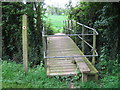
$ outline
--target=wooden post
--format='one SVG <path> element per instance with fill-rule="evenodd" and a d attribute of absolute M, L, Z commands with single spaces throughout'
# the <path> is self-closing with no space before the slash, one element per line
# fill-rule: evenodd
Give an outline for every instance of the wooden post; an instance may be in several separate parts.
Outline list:
<path fill-rule="evenodd" d="M 77 34 L 77 23 L 75 21 L 75 34 Z M 75 43 L 77 43 L 77 36 L 75 36 Z"/>
<path fill-rule="evenodd" d="M 63 32 L 65 32 L 65 23 L 63 19 Z"/>
<path fill-rule="evenodd" d="M 43 46 L 43 47 L 45 53 L 45 57 L 47 55 L 46 48 L 47 48 L 46 44 L 46 40 L 44 40 L 48 37 L 44 37 L 42 36 Z M 46 59 L 44 57 L 45 69 L 47 66 Z M 43 30 L 42 35 L 44 35 L 45 35 L 45 28 L 43 26 Z"/>
<path fill-rule="evenodd" d="M 68 27 L 67 28 L 69 29 L 69 19 L 68 22 Z M 70 32 L 68 29 L 68 34 L 70 34 Z"/>
<path fill-rule="evenodd" d="M 28 47 L 27 34 L 27 15 L 23 15 L 22 18 L 22 37 L 23 51 L 23 60 L 24 68 L 25 72 L 28 72 Z"/>
<path fill-rule="evenodd" d="M 93 32 L 94 36 L 93 34 L 93 46 L 94 50 L 93 51 L 93 55 L 95 55 L 96 42 L 96 37 L 95 32 Z M 92 64 L 95 65 L 95 56 L 93 56 L 92 59 Z"/>
<path fill-rule="evenodd" d="M 82 35 L 83 40 L 82 41 L 82 51 L 84 54 L 84 40 L 83 42 L 84 38 L 84 35 Z M 84 34 L 84 26 L 82 26 L 82 34 Z"/>
<path fill-rule="evenodd" d="M 67 30 L 66 27 L 67 29 L 66 21 L 65 19 L 65 34 L 67 34 Z"/>
<path fill-rule="evenodd" d="M 69 20 L 69 29 L 72 29 L 71 28 L 71 20 Z M 71 31 L 69 30 L 69 34 L 71 34 Z"/>
<path fill-rule="evenodd" d="M 83 73 L 82 74 L 82 82 L 87 82 L 87 74 Z"/>

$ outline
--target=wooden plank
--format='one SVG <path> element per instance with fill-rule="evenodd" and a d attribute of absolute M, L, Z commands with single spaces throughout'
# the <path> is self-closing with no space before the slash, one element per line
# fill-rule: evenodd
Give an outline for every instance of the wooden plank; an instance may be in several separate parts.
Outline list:
<path fill-rule="evenodd" d="M 53 64 L 71 64 L 72 62 L 73 61 L 69 62 L 63 62 L 55 61 L 57 62 L 53 61 L 54 62 L 50 62 L 48 63 L 52 65 Z"/>
<path fill-rule="evenodd" d="M 76 66 L 65 66 L 61 67 L 50 67 L 50 69 L 56 69 L 54 70 L 65 69 L 74 69 L 72 68 L 76 69 Z"/>
<path fill-rule="evenodd" d="M 61 73 L 51 73 L 46 75 L 51 76 L 61 76 L 72 75 L 76 75 L 76 72 L 61 72 L 63 73 L 59 72 Z"/>
<path fill-rule="evenodd" d="M 55 72 L 59 73 L 60 72 L 74 72 L 78 69 L 55 69 L 57 70 L 53 69 L 50 69 L 50 73 Z"/>
<path fill-rule="evenodd" d="M 76 66 L 75 64 L 77 64 L 78 65 L 80 70 L 81 70 L 81 72 L 85 73 L 85 75 L 83 77 L 88 77 L 86 76 L 85 76 L 86 74 L 89 75 L 87 74 L 92 74 L 93 72 L 93 74 L 97 73 L 97 70 L 95 68 L 86 57 L 81 57 L 77 58 L 55 58 L 47 59 L 47 65 L 50 67 L 48 67 L 50 70 L 50 72 L 52 69 L 57 72 L 63 70 L 61 69 L 65 69 L 62 71 L 64 71 L 69 68 L 70 69 L 72 69 L 73 66 L 75 70 Z M 48 42 L 48 46 L 47 50 L 51 50 L 47 52 L 49 54 L 47 55 L 56 56 L 74 56 L 81 55 L 85 56 L 84 55 L 74 42 L 70 37 L 67 36 L 63 37 L 49 37 L 48 40 L 49 44 Z M 55 73 L 51 74 L 51 72 L 50 73 L 49 71 L 49 76 L 50 74 L 53 75 L 65 75 L 65 73 L 61 72 L 62 73 Z M 66 76 L 68 74 L 70 73 L 66 73 Z M 77 62 L 75 63 L 72 62 Z M 74 73 L 76 73 L 75 71 Z M 63 67 L 65 68 L 62 68 Z"/>
<path fill-rule="evenodd" d="M 85 62 L 79 62 L 81 63 L 77 63 L 78 68 L 79 68 L 82 73 L 90 72 L 90 70 Z"/>
<path fill-rule="evenodd" d="M 71 63 L 75 60 L 48 60 L 49 63 Z"/>
<path fill-rule="evenodd" d="M 88 77 L 87 74 L 83 73 L 82 74 L 82 82 L 87 82 Z"/>
<path fill-rule="evenodd" d="M 27 15 L 23 15 L 22 18 L 22 39 L 23 53 L 23 60 L 24 68 L 25 72 L 28 72 L 28 47 L 27 34 Z"/>
<path fill-rule="evenodd" d="M 54 64 L 48 64 L 47 62 L 47 66 L 51 66 L 58 67 L 62 66 L 60 67 L 65 66 L 75 66 L 75 64 L 68 64 L 70 63 L 66 64 L 56 64 L 52 65 Z"/>

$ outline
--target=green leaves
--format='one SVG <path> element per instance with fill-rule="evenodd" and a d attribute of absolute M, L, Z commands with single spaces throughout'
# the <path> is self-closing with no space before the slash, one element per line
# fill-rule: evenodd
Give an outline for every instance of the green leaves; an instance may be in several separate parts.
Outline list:
<path fill-rule="evenodd" d="M 64 83 L 66 82 L 62 82 L 57 79 L 53 78 L 50 78 L 46 76 L 46 72 L 44 68 L 40 66 L 35 67 L 37 68 L 31 68 L 33 69 L 29 68 L 28 74 L 27 72 L 26 75 L 23 69 L 23 65 L 21 64 L 16 64 L 15 62 L 11 62 L 3 61 L 2 64 L 2 77 L 3 81 L 2 79 L 3 86 L 2 84 L 3 88 L 65 88 L 65 87 L 67 88 L 66 84 Z"/>

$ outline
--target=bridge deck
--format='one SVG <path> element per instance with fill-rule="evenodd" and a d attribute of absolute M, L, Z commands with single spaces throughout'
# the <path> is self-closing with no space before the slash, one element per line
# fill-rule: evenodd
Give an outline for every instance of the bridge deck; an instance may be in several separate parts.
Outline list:
<path fill-rule="evenodd" d="M 98 71 L 96 70 L 95 70 L 96 72 L 93 72 L 89 70 L 89 68 L 92 69 L 96 69 L 93 67 L 89 67 L 91 63 L 87 59 L 86 57 L 79 57 L 75 58 L 49 58 L 45 59 L 47 60 L 47 74 L 48 76 L 61 75 L 73 75 L 77 74 L 77 66 L 80 70 L 81 68 L 83 71 L 92 72 L 90 73 L 95 73 Z M 48 43 L 47 48 L 47 55 L 48 57 L 53 56 L 74 56 L 83 55 L 83 53 L 81 51 L 70 37 L 66 36 L 61 36 L 63 37 L 58 36 L 56 37 L 48 37 L 47 39 Z M 84 65 L 84 68 L 78 67 L 80 64 L 81 66 Z"/>

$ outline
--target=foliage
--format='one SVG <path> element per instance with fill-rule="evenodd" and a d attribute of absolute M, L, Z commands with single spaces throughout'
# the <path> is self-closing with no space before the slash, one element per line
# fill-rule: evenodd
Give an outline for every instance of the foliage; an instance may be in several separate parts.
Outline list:
<path fill-rule="evenodd" d="M 69 14 L 69 18 L 77 21 L 87 25 L 94 28 L 98 31 L 99 35 L 97 37 L 97 50 L 99 54 L 99 57 L 97 59 L 97 64 L 96 66 L 98 69 L 103 75 L 109 73 L 109 74 L 118 73 L 118 71 L 117 69 L 120 56 L 119 49 L 120 51 L 119 43 L 120 45 L 120 24 L 119 26 L 120 20 L 120 10 L 119 12 L 120 6 L 120 2 L 115 2 L 117 3 L 111 2 L 113 3 L 107 2 L 103 2 L 105 3 L 99 2 L 80 2 L 76 7 L 72 9 L 71 13 Z M 77 32 L 82 32 L 80 30 L 82 29 L 77 29 Z M 92 41 L 92 39 L 93 38 L 89 37 L 89 41 Z M 79 40 L 77 43 L 79 44 Z M 91 44 L 93 43 L 91 42 L 90 42 Z"/>
<path fill-rule="evenodd" d="M 46 74 L 45 68 L 42 67 L 42 64 L 37 66 L 38 67 L 33 68 L 29 68 L 29 70 L 26 74 L 24 71 L 23 66 L 22 64 L 16 64 L 16 62 L 14 62 L 2 61 L 2 84 L 3 88 L 69 88 L 70 82 L 74 83 L 75 87 L 80 88 L 118 88 L 118 84 L 120 83 L 119 81 L 119 77 L 120 73 L 115 75 L 112 75 L 108 74 L 104 76 L 105 77 L 101 79 L 97 82 L 91 81 L 85 82 L 87 83 L 82 83 L 80 77 L 81 79 L 81 74 L 79 74 L 76 76 L 61 76 L 51 77 L 47 77 Z"/>
<path fill-rule="evenodd" d="M 50 15 L 65 15 L 67 13 L 66 9 L 58 7 L 50 6 L 48 6 L 46 12 L 47 13 Z"/>
<path fill-rule="evenodd" d="M 3 81 L 2 79 L 3 87 L 4 88 L 67 88 L 66 84 L 64 83 L 66 82 L 61 82 L 58 80 L 54 78 L 50 78 L 46 76 L 46 74 L 45 69 L 41 66 L 42 64 L 38 66 L 35 68 L 29 68 L 29 70 L 26 74 L 23 69 L 23 65 L 21 64 L 16 64 L 16 62 L 11 62 L 3 61 L 2 64 L 2 69 L 3 67 L 2 73 Z"/>
<path fill-rule="evenodd" d="M 26 5 L 21 2 L 3 2 L 2 5 L 2 20 L 3 36 L 2 35 L 3 43 L 3 59 L 9 59 L 17 62 L 21 62 L 22 60 L 22 27 L 22 16 L 23 14 L 27 14 L 28 18 L 28 39 L 29 61 L 31 62 L 31 66 L 33 66 L 40 63 L 40 60 L 42 60 L 42 42 L 41 44 L 42 38 L 42 33 L 41 35 L 42 27 L 42 22 L 43 22 L 42 18 L 44 17 L 44 12 L 43 5 L 42 1 L 41 3 L 32 3 L 28 2 Z"/>

